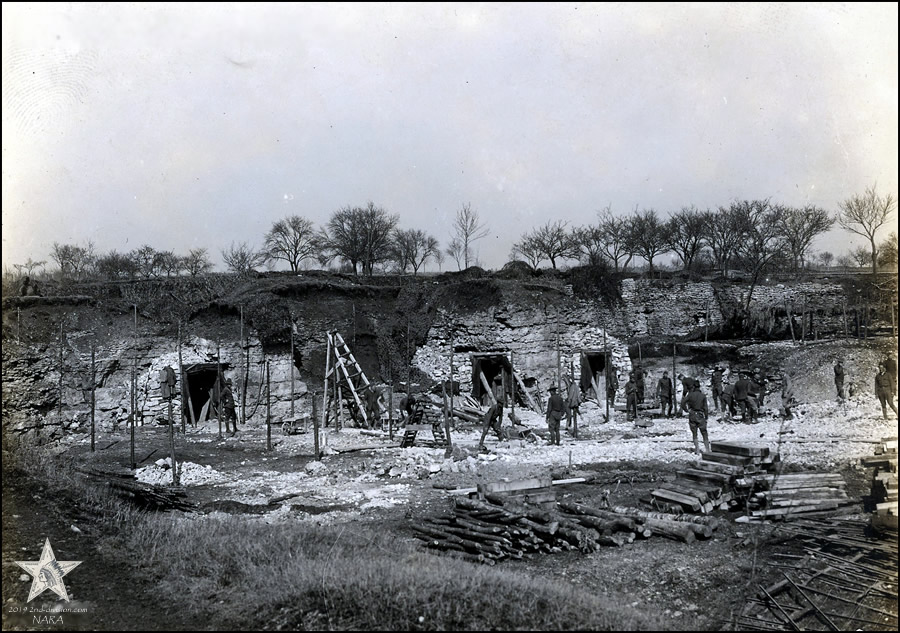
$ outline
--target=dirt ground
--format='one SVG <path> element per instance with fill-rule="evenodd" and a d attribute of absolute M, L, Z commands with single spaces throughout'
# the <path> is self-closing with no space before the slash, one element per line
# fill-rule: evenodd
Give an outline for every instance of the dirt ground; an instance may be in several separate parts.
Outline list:
<path fill-rule="evenodd" d="M 685 419 L 654 418 L 652 427 L 639 429 L 619 415 L 607 424 L 600 423 L 599 410 L 587 404 L 578 441 L 565 433 L 562 447 L 547 446 L 542 442 L 488 440 L 489 453 L 477 452 L 478 429 L 457 429 L 453 434 L 458 460 L 444 458 L 444 448 L 398 448 L 394 442 L 350 429 L 323 432 L 324 458 L 313 460 L 312 433 L 285 436 L 277 426 L 272 428 L 273 451 L 266 450 L 266 427 L 254 424 L 220 440 L 215 422 L 176 437 L 176 452 L 188 501 L 196 505 L 196 512 L 171 512 L 173 521 L 201 522 L 222 512 L 243 514 L 250 521 L 296 521 L 329 524 L 361 522 L 389 530 L 399 538 L 413 540 L 411 524 L 425 517 L 450 513 L 453 501 L 446 488 L 474 486 L 480 482 L 548 475 L 555 479 L 596 473 L 594 483 L 558 486 L 558 498 L 596 506 L 607 491 L 613 504 L 640 507 L 639 499 L 693 460 Z M 656 537 L 619 548 L 603 548 L 589 555 L 573 551 L 502 563 L 536 577 L 557 580 L 610 596 L 632 608 L 662 610 L 674 629 L 722 630 L 743 604 L 750 587 L 771 581 L 773 554 L 794 552 L 798 546 L 777 530 L 777 525 L 733 523 L 738 514 L 716 511 L 724 520 L 711 540 L 685 544 Z M 24 483 L 5 479 L 3 512 L 4 592 L 7 602 L 23 598 L 29 586 L 12 560 L 37 560 L 45 537 L 49 537 L 59 560 L 85 560 L 84 567 L 66 578 L 76 605 L 103 606 L 86 622 L 75 621 L 73 626 L 96 629 L 143 629 L 151 616 L 155 628 L 205 628 L 210 625 L 175 607 L 161 609 L 154 597 L 153 576 L 134 566 L 141 557 L 105 549 L 108 538 L 95 539 L 90 518 L 70 499 L 60 504 Z M 771 416 L 756 426 L 722 422 L 711 426 L 712 439 L 752 440 L 783 451 L 788 469 L 842 473 L 850 496 L 859 499 L 869 490 L 872 472 L 858 466 L 858 457 L 872 454 L 872 438 L 896 433 L 896 420 L 881 420 L 872 402 L 862 401 L 843 404 L 816 404 L 787 430 L 781 419 Z M 126 471 L 131 457 L 128 434 L 99 433 L 93 454 L 86 436 L 68 438 L 54 450 L 76 457 L 86 467 L 104 471 Z M 146 426 L 136 429 L 137 479 L 163 484 L 171 483 L 167 426 Z M 20 628 L 14 616 L 4 612 L 4 628 Z M 862 512 L 862 503 L 843 509 L 843 515 Z M 853 430 L 847 431 L 848 413 L 858 416 Z M 274 504 L 269 501 L 291 494 L 297 495 Z M 801 459 L 805 446 L 812 458 Z"/>

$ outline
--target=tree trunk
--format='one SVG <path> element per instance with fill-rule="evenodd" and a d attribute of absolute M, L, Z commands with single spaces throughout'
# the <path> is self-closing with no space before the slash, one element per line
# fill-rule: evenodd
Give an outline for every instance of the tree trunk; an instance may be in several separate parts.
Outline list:
<path fill-rule="evenodd" d="M 874 235 L 870 240 L 871 247 L 872 251 L 872 272 L 874 276 L 877 272 L 877 248 L 874 239 Z"/>

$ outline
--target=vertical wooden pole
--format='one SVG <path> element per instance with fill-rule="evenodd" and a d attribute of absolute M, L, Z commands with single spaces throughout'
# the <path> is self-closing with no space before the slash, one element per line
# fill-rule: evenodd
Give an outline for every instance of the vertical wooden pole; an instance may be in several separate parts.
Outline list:
<path fill-rule="evenodd" d="M 389 437 L 390 441 L 393 441 L 393 376 L 392 357 L 389 356 L 389 387 L 390 391 L 389 402 Z"/>
<path fill-rule="evenodd" d="M 268 358 L 266 361 L 266 412 L 267 450 L 272 451 L 271 432 L 271 412 L 270 389 L 270 371 Z"/>
<path fill-rule="evenodd" d="M 17 307 L 17 321 L 16 336 L 17 344 L 21 342 L 20 337 L 20 308 Z"/>
<path fill-rule="evenodd" d="M 673 406 L 677 408 L 677 412 L 680 416 L 680 408 L 676 407 L 679 404 L 677 396 L 677 382 L 676 363 L 677 345 L 673 341 L 673 371 L 671 381 L 672 379 L 672 390 Z"/>
<path fill-rule="evenodd" d="M 706 305 L 705 319 L 705 323 L 704 342 L 708 342 L 709 318 L 710 300 L 709 302 L 709 298 Z"/>
<path fill-rule="evenodd" d="M 322 425 L 324 428 L 327 424 L 327 402 L 329 383 L 329 373 L 331 369 L 331 337 L 330 333 L 326 333 L 327 338 L 326 347 L 326 363 L 323 396 L 322 419 Z M 318 429 L 318 425 L 316 425 L 316 433 Z"/>
<path fill-rule="evenodd" d="M 291 376 L 290 385 L 290 415 L 293 421 L 295 414 L 294 397 L 295 393 L 294 366 L 294 347 L 293 326 L 291 326 L 290 337 L 291 344 L 290 359 L 290 372 Z"/>
<path fill-rule="evenodd" d="M 171 463 L 173 479 L 173 486 L 178 486 L 179 482 L 178 479 L 174 435 L 174 424 L 172 408 L 172 400 L 171 395 L 167 398 L 168 418 L 168 431 L 170 450 Z"/>
<path fill-rule="evenodd" d="M 446 440 L 447 444 L 445 452 L 445 457 L 452 455 L 452 448 L 450 436 L 450 429 L 446 388 L 446 381 L 442 385 L 443 415 L 443 422 Z"/>
<path fill-rule="evenodd" d="M 65 433 L 65 430 L 62 418 L 63 386 L 63 374 L 64 370 L 63 365 L 63 320 L 60 321 L 59 342 L 59 370 L 58 393 L 58 421 L 61 433 Z M 64 314 L 63 319 L 66 318 Z"/>
<path fill-rule="evenodd" d="M 860 324 L 859 309 L 860 308 L 856 307 L 854 309 L 856 325 L 856 338 L 859 339 L 860 337 Z"/>
<path fill-rule="evenodd" d="M 866 341 L 868 333 L 868 328 L 870 316 L 870 310 L 868 300 L 865 304 L 865 312 L 863 322 L 863 328 L 864 335 L 863 337 Z"/>
<path fill-rule="evenodd" d="M 557 306 L 556 313 L 556 334 L 557 378 L 557 389 L 561 389 L 561 357 L 560 342 L 559 319 L 559 310 Z"/>
<path fill-rule="evenodd" d="M 801 344 L 805 346 L 806 326 L 806 298 L 804 293 L 802 298 L 801 305 Z"/>
<path fill-rule="evenodd" d="M 342 428 L 343 424 L 343 400 L 342 387 L 335 382 L 337 393 L 336 403 L 337 401 L 336 421 L 335 430 L 338 431 Z"/>
<path fill-rule="evenodd" d="M 848 332 L 847 320 L 846 309 L 846 297 L 842 303 L 843 322 L 844 336 L 845 340 L 849 337 Z"/>
<path fill-rule="evenodd" d="M 894 311 L 896 306 L 896 300 L 892 301 L 894 302 L 889 303 L 888 307 L 890 311 L 891 317 L 892 337 L 897 335 L 895 315 Z"/>
<path fill-rule="evenodd" d="M 95 397 L 96 379 L 95 348 L 92 342 L 91 353 L 91 417 L 91 452 L 94 452 L 95 448 Z"/>
<path fill-rule="evenodd" d="M 411 358 L 410 351 L 410 320 L 408 315 L 407 322 L 407 335 L 406 342 L 407 346 L 406 353 L 406 381 L 407 385 L 406 389 L 408 396 L 413 391 L 411 390 L 410 373 Z"/>
<path fill-rule="evenodd" d="M 642 352 L 641 343 L 639 342 L 638 343 L 639 359 L 639 363 L 642 367 Z"/>
<path fill-rule="evenodd" d="M 244 336 L 244 326 L 243 305 L 240 308 L 240 340 L 242 352 L 243 370 L 241 400 L 241 425 L 246 424 L 246 394 L 248 385 L 249 365 L 249 347 L 246 343 Z"/>
<path fill-rule="evenodd" d="M 130 421 L 130 462 L 132 470 L 137 468 L 135 456 L 135 432 L 137 408 L 136 379 L 137 348 L 136 335 L 136 305 L 135 308 L 135 325 L 133 355 L 133 361 L 131 369 L 131 414 Z"/>
<path fill-rule="evenodd" d="M 319 397 L 319 393 L 313 393 L 313 430 L 314 434 L 313 441 L 313 450 L 315 455 L 314 459 L 319 459 L 319 417 L 316 413 L 316 402 Z M 325 400 L 328 395 L 328 388 L 327 386 L 322 394 L 322 422 L 325 423 Z M 326 375 L 326 380 L 328 379 Z"/>
<path fill-rule="evenodd" d="M 216 415 L 218 423 L 218 439 L 223 439 L 222 426 L 222 417 L 221 394 L 223 386 L 220 381 L 220 376 L 222 375 L 221 364 L 221 353 L 220 342 L 217 340 L 217 374 L 213 389 L 214 389 L 213 393 L 217 400 L 216 405 Z M 267 377 L 268 375 L 268 364 L 267 366 Z"/>
<path fill-rule="evenodd" d="M 336 346 L 333 350 L 335 358 L 334 371 L 334 379 L 332 382 L 332 398 L 335 429 L 339 430 L 340 428 L 341 420 L 339 416 L 339 411 L 341 404 L 339 400 L 339 378 L 340 376 L 338 362 L 338 354 Z"/>
<path fill-rule="evenodd" d="M 515 408 L 517 388 L 517 384 L 515 379 L 514 366 L 514 351 L 510 351 L 510 362 L 511 370 L 510 374 L 511 378 L 511 414 L 513 419 L 515 419 Z M 451 392 L 451 403 L 452 401 L 452 390 Z M 451 383 L 451 390 L 452 388 L 452 381 Z"/>
<path fill-rule="evenodd" d="M 605 387 L 606 393 L 603 395 L 606 402 L 606 420 L 609 421 L 609 397 L 610 375 L 611 368 L 609 361 L 610 360 L 607 345 L 606 329 L 604 328 L 603 334 L 604 354 L 604 371 L 606 379 L 605 382 Z M 598 395 L 598 403 L 599 401 L 599 393 Z"/>
<path fill-rule="evenodd" d="M 455 384 L 454 351 L 455 349 L 454 338 L 451 333 L 450 342 L 450 366 L 450 416 L 453 417 L 454 413 L 454 400 Z M 515 381 L 514 383 L 514 390 L 515 388 Z"/>
<path fill-rule="evenodd" d="M 192 428 L 196 426 L 196 423 L 189 388 L 188 379 L 183 366 L 181 327 L 181 322 L 179 319 L 178 326 L 178 349 L 179 379 L 181 386 L 181 407 L 182 433 L 186 433 L 186 421 L 187 417 L 184 413 L 185 402 L 187 402 L 188 412 L 191 420 Z"/>

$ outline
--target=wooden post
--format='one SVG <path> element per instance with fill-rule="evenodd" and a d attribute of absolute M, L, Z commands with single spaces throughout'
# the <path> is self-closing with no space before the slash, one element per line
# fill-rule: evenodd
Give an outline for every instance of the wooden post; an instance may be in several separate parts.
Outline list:
<path fill-rule="evenodd" d="M 184 415 L 184 409 L 185 399 L 187 402 L 188 408 L 191 421 L 192 427 L 196 427 L 196 423 L 189 388 L 188 379 L 183 367 L 183 362 L 181 340 L 181 322 L 179 319 L 178 326 L 178 354 L 179 374 L 181 386 L 181 407 L 182 433 L 186 433 L 186 420 L 187 416 Z"/>
<path fill-rule="evenodd" d="M 21 342 L 20 337 L 20 308 L 17 307 L 17 326 L 16 331 L 17 335 L 16 336 L 17 344 Z"/>
<path fill-rule="evenodd" d="M 610 415 L 609 406 L 609 396 L 610 374 L 609 351 L 608 353 L 606 331 L 605 326 L 603 332 L 604 356 L 604 367 L 606 379 L 605 382 L 605 387 L 606 393 L 603 395 L 606 402 L 606 420 L 609 421 L 609 413 Z M 598 395 L 598 403 L 599 401 L 599 393 Z"/>
<path fill-rule="evenodd" d="M 803 296 L 801 310 L 801 343 L 805 346 L 806 328 L 806 298 L 805 293 Z"/>
<path fill-rule="evenodd" d="M 447 402 L 446 395 L 446 383 L 442 384 L 443 406 L 443 419 L 445 435 L 447 443 L 445 453 L 445 457 L 450 457 L 452 454 L 452 445 L 450 437 L 450 428 Z"/>
<path fill-rule="evenodd" d="M 705 323 L 704 342 L 708 342 L 709 317 L 710 302 L 709 298 L 706 305 L 705 319 Z"/>
<path fill-rule="evenodd" d="M 866 341 L 868 333 L 868 327 L 870 316 L 869 302 L 867 301 L 865 304 L 865 312 L 863 322 L 863 332 L 864 334 L 863 337 Z"/>
<path fill-rule="evenodd" d="M 339 359 L 336 345 L 333 350 L 335 357 L 335 361 L 334 368 L 335 376 L 332 382 L 332 399 L 334 410 L 334 416 L 333 418 L 336 429 L 339 429 L 341 421 L 339 415 L 340 402 L 339 381 Z"/>
<path fill-rule="evenodd" d="M 639 363 L 642 367 L 642 352 L 641 343 L 639 342 L 638 343 L 639 359 Z"/>
<path fill-rule="evenodd" d="M 854 309 L 856 325 L 856 338 L 859 339 L 860 337 L 860 324 L 859 309 L 860 308 L 856 307 Z"/>
<path fill-rule="evenodd" d="M 240 341 L 242 350 L 243 372 L 241 399 L 241 424 L 246 425 L 246 396 L 248 384 L 249 366 L 249 347 L 246 343 L 244 336 L 244 329 L 243 306 L 240 306 Z"/>
<path fill-rule="evenodd" d="M 889 303 L 888 307 L 891 315 L 891 319 L 892 335 L 895 336 L 897 335 L 896 324 L 894 310 L 896 306 L 896 300 Z"/>
<path fill-rule="evenodd" d="M 326 333 L 327 340 L 326 345 L 326 363 L 324 383 L 322 417 L 322 427 L 326 426 L 327 422 L 327 409 L 328 385 L 329 372 L 331 371 L 331 337 L 330 333 Z M 318 428 L 316 424 L 316 433 Z"/>
<path fill-rule="evenodd" d="M 135 432 L 137 409 L 136 367 L 137 365 L 137 307 L 134 303 L 133 355 L 133 360 L 131 372 L 131 418 L 130 441 L 130 461 L 132 470 L 136 469 L 137 465 L 135 457 Z"/>
<path fill-rule="evenodd" d="M 559 320 L 559 310 L 557 306 L 556 313 L 556 341 L 557 363 L 557 389 L 561 389 L 561 356 L 560 343 Z"/>
<path fill-rule="evenodd" d="M 213 389 L 213 393 L 217 399 L 216 406 L 216 415 L 218 423 L 218 438 L 219 440 L 223 439 L 222 427 L 221 400 L 221 393 L 223 385 L 220 382 L 220 377 L 222 372 L 220 358 L 220 342 L 217 340 L 217 374 Z M 268 365 L 267 367 L 267 380 L 268 378 Z"/>
<path fill-rule="evenodd" d="M 96 377 L 95 354 L 95 348 L 92 342 L 91 353 L 91 417 L 91 452 L 94 452 L 95 448 L 95 395 Z"/>
<path fill-rule="evenodd" d="M 313 410 L 312 413 L 314 428 L 314 451 L 315 459 L 318 460 L 319 452 L 319 420 L 316 409 L 318 393 L 317 392 L 313 394 L 312 405 Z M 323 393 L 323 414 L 324 416 L 325 404 L 325 393 Z"/>
<path fill-rule="evenodd" d="M 271 434 L 271 413 L 270 390 L 270 371 L 268 358 L 266 361 L 266 415 L 267 437 L 267 450 L 272 451 Z"/>
<path fill-rule="evenodd" d="M 407 337 L 406 344 L 407 342 L 406 357 L 405 359 L 406 363 L 406 379 L 407 387 L 406 387 L 408 395 L 412 393 L 410 378 L 410 367 L 411 363 L 410 346 L 410 320 L 408 315 L 407 322 Z"/>
<path fill-rule="evenodd" d="M 170 447 L 170 452 L 173 481 L 173 486 L 179 486 L 175 449 L 174 434 L 174 425 L 172 409 L 172 400 L 171 395 L 167 397 L 168 419 L 168 432 Z"/>
<path fill-rule="evenodd" d="M 514 353 L 511 349 L 510 354 L 510 363 L 511 369 L 510 373 L 511 379 L 511 414 L 513 419 L 515 419 L 515 408 L 517 387 L 516 382 L 514 376 Z M 452 400 L 452 390 L 451 392 L 451 402 Z M 452 381 L 451 383 L 451 389 L 452 387 Z"/>
<path fill-rule="evenodd" d="M 291 375 L 290 386 L 290 414 L 292 421 L 295 415 L 294 396 L 295 392 L 294 371 L 294 347 L 293 326 L 291 326 L 290 337 L 291 346 L 290 361 L 290 371 Z"/>
<path fill-rule="evenodd" d="M 389 439 L 393 442 L 393 377 L 392 358 L 389 353 L 389 399 Z"/>
<path fill-rule="evenodd" d="M 843 318 L 844 338 L 846 339 L 849 337 L 848 334 L 847 317 L 846 312 L 846 298 L 843 299 L 842 306 Z"/>
<path fill-rule="evenodd" d="M 672 389 L 673 407 L 678 405 L 676 380 L 677 382 L 676 363 L 677 344 L 673 342 L 673 372 L 671 380 L 672 380 Z M 677 412 L 680 412 L 680 408 L 678 408 Z"/>
<path fill-rule="evenodd" d="M 452 417 L 454 413 L 454 403 L 453 399 L 454 395 L 454 378 L 455 374 L 454 367 L 454 340 L 451 333 L 450 342 L 450 362 L 449 366 L 450 368 L 450 416 Z"/>
<path fill-rule="evenodd" d="M 64 315 L 60 322 L 59 343 L 59 370 L 58 393 L 58 422 L 60 426 L 61 433 L 65 434 L 65 428 L 62 419 L 63 384 L 63 321 L 66 315 Z"/>
<path fill-rule="evenodd" d="M 338 431 L 342 428 L 343 424 L 343 400 L 342 387 L 335 382 L 337 393 L 336 403 L 337 401 L 336 414 L 336 419 L 335 430 Z"/>

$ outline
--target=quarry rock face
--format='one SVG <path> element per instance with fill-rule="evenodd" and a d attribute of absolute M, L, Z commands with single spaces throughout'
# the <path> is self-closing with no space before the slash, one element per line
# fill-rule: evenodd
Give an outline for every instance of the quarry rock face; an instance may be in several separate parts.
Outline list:
<path fill-rule="evenodd" d="M 836 283 L 810 282 L 756 285 L 747 309 L 748 284 L 700 281 L 621 279 L 617 299 L 594 297 L 557 282 L 502 282 L 482 280 L 444 284 L 428 281 L 398 288 L 327 284 L 258 292 L 250 298 L 240 296 L 196 312 L 181 338 L 181 361 L 195 418 L 201 414 L 220 362 L 224 376 L 231 378 L 239 418 L 246 399 L 249 424 L 266 423 L 266 364 L 269 370 L 268 395 L 273 421 L 278 424 L 291 413 L 291 377 L 295 417 L 312 413 L 312 393 L 317 391 L 321 408 L 327 331 L 340 331 L 372 383 L 387 382 L 390 362 L 395 382 L 406 374 L 396 359 L 409 358 L 422 377 L 435 383 L 450 379 L 451 369 L 463 395 L 482 390 L 474 365 L 486 359 L 511 365 L 533 395 L 546 401 L 546 388 L 558 381 L 557 373 L 579 377 L 586 355 L 608 355 L 622 388 L 639 357 L 634 340 L 644 342 L 644 367 L 661 376 L 662 369 L 692 374 L 691 359 L 680 354 L 674 369 L 671 359 L 647 360 L 647 350 L 677 341 L 712 339 L 727 325 L 779 333 L 782 339 L 788 327 L 786 313 L 793 313 L 795 333 L 841 335 L 862 303 Z M 131 374 L 135 371 L 138 424 L 166 423 L 169 405 L 160 388 L 160 371 L 171 366 L 177 374 L 172 409 L 177 424 L 183 411 L 190 418 L 187 402 L 183 403 L 175 322 L 143 316 L 136 336 L 130 310 L 121 313 L 81 301 L 64 308 L 68 322 L 61 347 L 55 317 L 38 305 L 4 312 L 3 378 L 3 428 L 33 443 L 51 441 L 61 434 L 89 429 L 91 346 L 95 348 L 95 419 L 99 429 L 125 428 L 131 409 Z M 256 313 L 249 309 L 244 329 L 239 327 L 241 310 L 256 301 Z M 401 348 L 409 327 L 412 331 L 408 357 Z M 62 351 L 62 410 L 60 415 L 60 347 Z M 659 375 L 653 375 L 647 389 L 652 392 Z M 701 381 L 708 387 L 709 375 L 700 375 Z M 732 374 L 732 365 L 726 361 L 726 375 Z"/>

